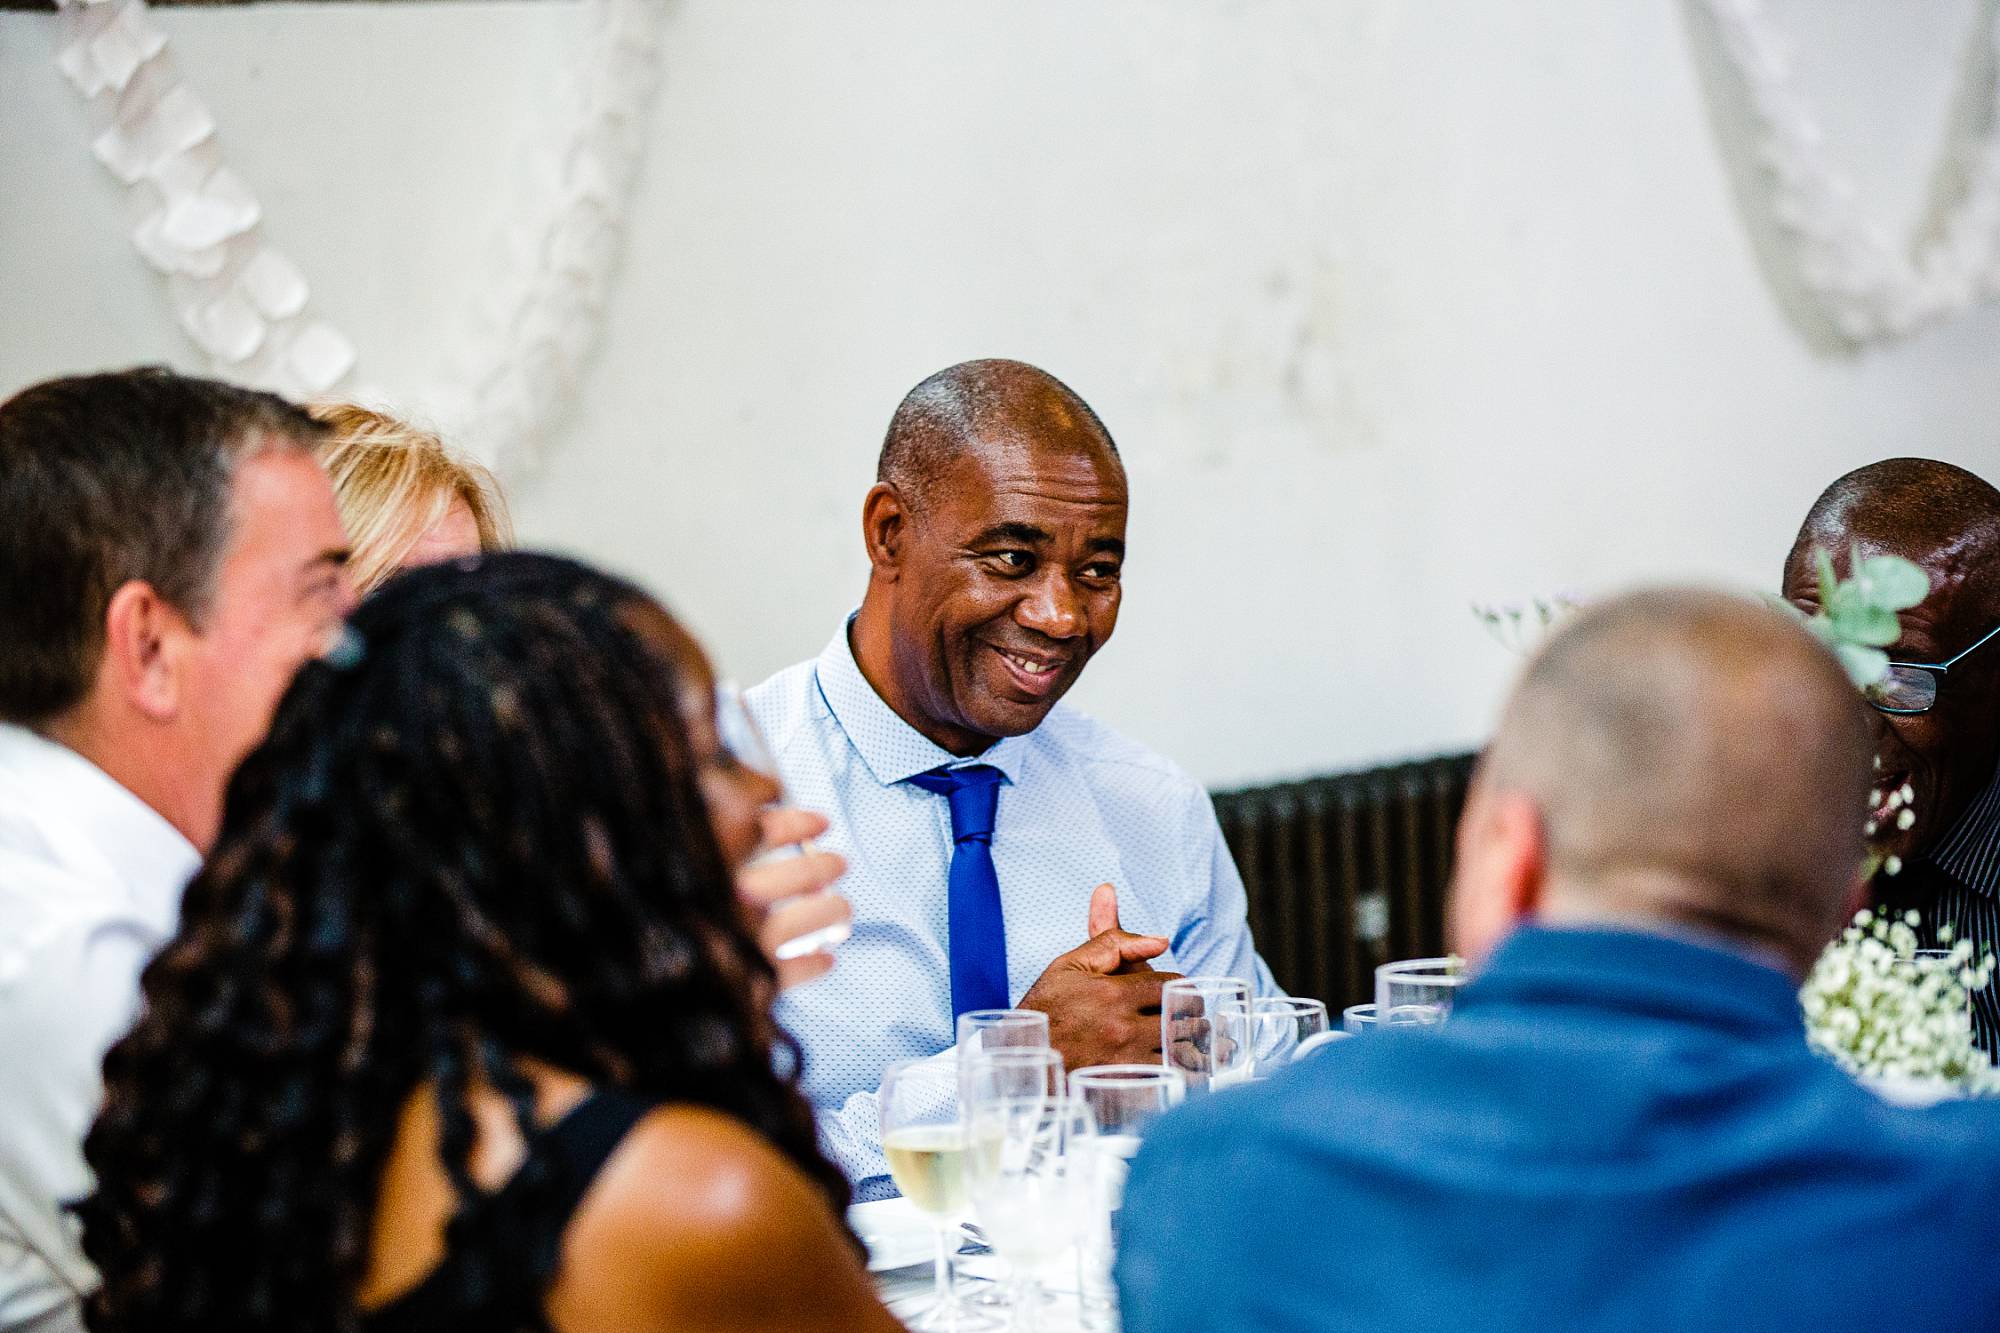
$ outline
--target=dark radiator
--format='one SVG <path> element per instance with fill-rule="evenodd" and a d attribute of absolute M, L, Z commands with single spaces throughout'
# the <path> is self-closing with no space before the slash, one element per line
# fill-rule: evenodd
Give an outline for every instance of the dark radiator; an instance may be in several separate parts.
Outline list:
<path fill-rule="evenodd" d="M 1443 954 L 1443 914 L 1457 824 L 1475 756 L 1455 755 L 1347 774 L 1218 793 L 1213 797 L 1221 827 L 1247 887 L 1250 922 L 1259 950 L 1287 991 L 1325 999 L 1331 1011 L 1372 998 L 1373 969 L 1383 961 Z"/>

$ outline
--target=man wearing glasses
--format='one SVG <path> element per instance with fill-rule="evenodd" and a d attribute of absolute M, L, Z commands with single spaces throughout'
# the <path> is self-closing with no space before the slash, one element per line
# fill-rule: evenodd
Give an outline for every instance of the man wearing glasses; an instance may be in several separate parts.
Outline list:
<path fill-rule="evenodd" d="M 1913 822 L 1884 830 L 1897 874 L 1877 877 L 1876 901 L 1894 910 L 1919 909 L 1927 944 L 1936 944 L 1938 927 L 1947 923 L 1981 952 L 2000 952 L 2000 490 L 1962 468 L 1930 460 L 1899 457 L 1859 469 L 1836 480 L 1814 503 L 1786 560 L 1783 592 L 1797 606 L 1810 610 L 1818 600 L 1813 548 L 1825 548 L 1843 569 L 1853 546 L 1864 556 L 1897 555 L 1916 563 L 1932 580 L 1927 599 L 1902 617 L 1902 638 L 1890 649 L 1891 675 L 1870 697 L 1878 716 L 1877 791 L 1886 795 L 1907 783 L 1914 796 Z M 1974 1025 L 1979 1044 L 1991 1054 L 2000 1048 L 2000 1000 L 1991 986 L 1973 994 Z"/>

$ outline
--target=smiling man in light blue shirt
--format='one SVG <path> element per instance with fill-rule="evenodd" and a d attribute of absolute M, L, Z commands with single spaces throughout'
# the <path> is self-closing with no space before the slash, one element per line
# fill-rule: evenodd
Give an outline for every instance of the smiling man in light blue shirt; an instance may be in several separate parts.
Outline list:
<path fill-rule="evenodd" d="M 1159 1059 L 1159 986 L 1175 972 L 1239 975 L 1261 994 L 1276 990 L 1246 927 L 1244 892 L 1203 789 L 1171 763 L 1058 702 L 1116 627 L 1128 500 L 1124 470 L 1103 424 L 1078 396 L 1046 373 L 1014 361 L 976 361 L 943 370 L 913 389 L 893 417 L 862 519 L 872 572 L 862 607 L 819 655 L 752 690 L 748 702 L 777 757 L 790 801 L 831 817 L 822 846 L 847 856 L 854 932 L 831 976 L 786 994 L 778 1015 L 805 1048 L 804 1080 L 829 1150 L 868 1197 L 886 1191 L 874 1093 L 887 1063 L 950 1052 L 957 1011 L 1015 1004 L 1049 1013 L 1052 1041 L 1069 1067 Z"/>

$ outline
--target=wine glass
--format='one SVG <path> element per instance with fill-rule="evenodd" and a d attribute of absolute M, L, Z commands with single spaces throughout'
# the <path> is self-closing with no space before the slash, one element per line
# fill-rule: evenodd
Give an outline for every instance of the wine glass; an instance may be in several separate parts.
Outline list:
<path fill-rule="evenodd" d="M 1383 964 L 1376 969 L 1376 1013 L 1384 1024 L 1436 1025 L 1448 1020 L 1458 991 L 1471 977 L 1457 957 L 1436 957 Z"/>
<path fill-rule="evenodd" d="M 964 1309 L 954 1288 L 952 1256 L 956 1248 L 956 1221 L 965 1211 L 968 1196 L 966 1165 L 967 1132 L 958 1107 L 958 1071 L 951 1063 L 932 1059 L 893 1063 L 885 1072 L 878 1095 L 883 1147 L 896 1188 L 932 1223 L 935 1242 L 934 1275 L 935 1299 L 913 1327 L 925 1330 L 960 1330 L 991 1326 Z"/>
<path fill-rule="evenodd" d="M 1225 977 L 1183 977 L 1167 982 L 1162 991 L 1162 1064 L 1182 1072 L 1191 1096 L 1246 1082 L 1252 1074 L 1249 1023 L 1250 988 L 1243 980 Z"/>
<path fill-rule="evenodd" d="M 1082 1313 L 1089 1326 L 1114 1328 L 1116 1302 L 1111 1273 L 1118 1243 L 1123 1194 L 1130 1161 L 1154 1122 L 1185 1099 L 1187 1082 L 1179 1071 L 1161 1066 L 1128 1064 L 1087 1067 L 1070 1075 L 1070 1099 L 1075 1110 L 1070 1151 L 1089 1205 L 1084 1234 L 1079 1250 L 1079 1284 Z"/>
<path fill-rule="evenodd" d="M 1249 1006 L 1249 1025 L 1253 1081 L 1267 1078 L 1294 1060 L 1308 1043 L 1329 1029 L 1327 1010 L 1323 1001 L 1302 997 L 1277 996 L 1254 999 Z"/>
<path fill-rule="evenodd" d="M 956 1020 L 957 1052 L 961 1063 L 986 1051 L 1010 1048 L 1046 1048 L 1050 1047 L 1048 1015 L 1042 1012 L 1022 1009 L 982 1009 L 965 1011 Z M 979 1288 L 969 1297 L 969 1303 L 981 1311 L 996 1312 L 1009 1309 L 1009 1293 L 1003 1286 L 975 1278 Z"/>
<path fill-rule="evenodd" d="M 1082 1210 L 1082 1175 L 1065 1156 L 1072 1112 L 1064 1089 L 1062 1057 L 1051 1049 L 1019 1047 L 986 1051 L 960 1061 L 960 1099 L 967 1125 L 969 1195 L 989 1243 L 1007 1264 L 1012 1280 L 1013 1327 L 1018 1330 L 1038 1330 L 1045 1299 L 1037 1270 L 1057 1259 L 1075 1243 Z"/>

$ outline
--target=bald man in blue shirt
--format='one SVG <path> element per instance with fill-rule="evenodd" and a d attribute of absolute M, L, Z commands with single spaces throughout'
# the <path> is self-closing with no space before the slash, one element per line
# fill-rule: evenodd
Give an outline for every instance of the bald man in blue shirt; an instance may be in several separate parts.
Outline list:
<path fill-rule="evenodd" d="M 1872 736 L 1864 705 L 1828 651 L 1773 610 L 1721 594 L 1654 591 L 1589 610 L 1552 640 L 1519 685 L 1479 771 L 1460 830 L 1453 908 L 1456 944 L 1479 971 L 1442 1029 L 1395 1028 L 1341 1043 L 1259 1087 L 1211 1098 L 1163 1120 L 1132 1164 L 1117 1273 L 1126 1333 L 1346 1330 L 1963 1330 L 2000 1328 L 2000 1275 L 1991 1212 L 2000 1192 L 2000 1105 L 1964 1102 L 1920 1111 L 1889 1106 L 1807 1049 L 1795 992 L 1858 895 Z"/>

